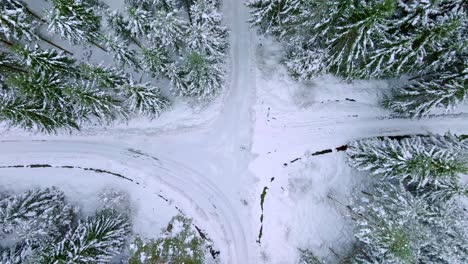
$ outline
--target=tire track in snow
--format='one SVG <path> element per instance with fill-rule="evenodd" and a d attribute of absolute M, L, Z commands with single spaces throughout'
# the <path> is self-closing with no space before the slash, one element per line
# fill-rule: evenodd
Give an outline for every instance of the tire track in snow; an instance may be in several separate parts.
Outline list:
<path fill-rule="evenodd" d="M 128 178 L 141 183 L 142 187 L 146 187 L 154 190 L 161 189 L 169 197 L 189 216 L 198 222 L 197 226 L 203 226 L 210 236 L 217 247 L 223 249 L 224 256 L 226 263 L 238 263 L 244 258 L 237 254 L 244 244 L 243 237 L 238 235 L 243 233 L 242 226 L 229 200 L 209 179 L 184 165 L 162 156 L 158 155 L 158 158 L 152 157 L 141 152 L 137 152 L 108 145 L 74 141 L 38 141 L 34 142 L 28 141 L 3 141 L 0 148 L 1 166 L 7 166 L 3 160 L 16 159 L 33 160 L 35 164 L 40 164 L 42 160 L 51 159 L 55 161 L 55 166 L 68 166 L 60 164 L 62 158 L 64 163 L 70 163 L 70 159 L 74 159 L 73 163 L 83 167 L 99 167 L 88 163 L 112 161 L 122 165 L 118 170 L 112 169 L 113 173 L 120 174 L 120 170 L 125 170 Z"/>

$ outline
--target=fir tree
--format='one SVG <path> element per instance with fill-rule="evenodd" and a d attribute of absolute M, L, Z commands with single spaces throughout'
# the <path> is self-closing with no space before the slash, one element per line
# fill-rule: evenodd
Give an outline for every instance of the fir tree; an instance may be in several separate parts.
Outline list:
<path fill-rule="evenodd" d="M 357 225 L 356 237 L 362 245 L 362 251 L 356 255 L 354 261 L 358 263 L 461 263 L 467 262 L 468 250 L 467 244 L 468 234 L 465 229 L 466 223 L 466 212 L 456 203 L 450 203 L 440 207 L 430 205 L 423 199 L 416 197 L 401 187 L 395 187 L 387 183 L 383 183 L 376 186 L 371 197 L 366 197 L 352 207 Z"/>
<path fill-rule="evenodd" d="M 201 100 L 207 99 L 212 97 L 221 89 L 223 80 L 223 73 L 219 65 L 210 61 L 207 57 L 195 52 L 193 52 L 186 55 L 181 65 L 177 67 L 173 66 L 169 72 L 172 88 L 175 92 L 183 96 L 195 97 Z"/>
<path fill-rule="evenodd" d="M 227 31 L 225 27 L 221 25 L 222 18 L 213 3 L 205 1 L 198 1 L 191 7 L 192 19 L 192 23 L 189 29 L 190 34 L 187 43 L 190 50 L 205 54 L 213 58 L 222 58 L 227 48 Z"/>
<path fill-rule="evenodd" d="M 110 93 L 96 87 L 94 83 L 84 81 L 73 85 L 68 85 L 63 87 L 63 96 L 64 98 L 70 106 L 74 119 L 84 121 L 102 121 L 108 123 L 119 116 L 125 116 L 126 112 L 122 109 L 118 100 L 113 98 Z M 90 117 L 95 118 L 91 120 Z"/>
<path fill-rule="evenodd" d="M 127 42 L 112 35 L 102 36 L 101 37 L 104 43 L 109 52 L 113 55 L 114 59 L 118 61 L 122 66 L 129 65 L 133 66 L 137 69 L 141 69 L 140 68 L 136 54 L 135 50 L 130 49 Z"/>
<path fill-rule="evenodd" d="M 416 81 L 409 85 L 395 91 L 393 95 L 385 101 L 384 106 L 385 106 L 393 110 L 401 116 L 418 117 L 426 116 L 439 109 L 445 109 L 445 111 L 449 111 L 467 100 L 468 96 L 468 88 L 467 84 L 468 76 L 468 71 L 466 67 L 463 73 L 459 74 L 455 74 L 450 72 L 443 72 L 432 76 L 430 80 L 424 80 Z"/>
<path fill-rule="evenodd" d="M 112 210 L 103 210 L 90 217 L 85 220 L 80 222 L 76 228 L 70 230 L 60 242 L 52 245 L 42 253 L 37 263 L 108 263 L 114 256 L 119 254 L 125 244 L 126 238 L 130 231 L 128 219 L 124 216 Z"/>
<path fill-rule="evenodd" d="M 423 116 L 439 108 L 449 110 L 455 105 L 465 102 L 466 82 L 465 76 L 467 47 L 467 12 L 466 3 L 462 0 L 426 1 L 399 1 L 395 0 L 365 1 L 336 0 L 330 1 L 315 0 L 311 1 L 263 0 L 253 0 L 248 3 L 253 17 L 250 23 L 260 27 L 261 31 L 276 36 L 290 47 L 285 62 L 292 76 L 300 80 L 306 80 L 325 73 L 332 73 L 347 79 L 368 78 L 388 79 L 407 75 L 419 81 L 410 84 L 394 94 L 395 104 L 384 103 L 398 114 L 415 117 Z M 314 68 L 308 64 L 319 65 Z"/>
<path fill-rule="evenodd" d="M 162 111 L 169 107 L 170 104 L 168 100 L 161 95 L 158 88 L 152 87 L 147 83 L 145 84 L 131 84 L 124 87 L 124 98 L 127 98 L 125 102 L 130 111 L 149 116 L 150 118 L 154 118 L 160 115 Z"/>
<path fill-rule="evenodd" d="M 377 47 L 370 52 L 367 60 L 362 70 L 362 76 L 369 77 L 387 78 L 407 74 L 422 74 L 436 70 L 447 70 L 447 65 L 451 65 L 461 54 L 466 53 L 466 48 L 462 43 L 466 41 L 466 36 L 461 29 L 466 25 L 466 11 L 461 5 L 461 1 L 398 1 L 394 16 L 388 21 L 387 29 L 383 31 L 382 39 Z"/>
<path fill-rule="evenodd" d="M 133 37 L 138 38 L 144 36 L 148 33 L 150 29 L 150 25 L 149 24 L 152 19 L 152 14 L 144 9 L 131 6 L 131 7 L 127 8 L 127 11 L 128 17 L 126 25 L 126 29 Z"/>
<path fill-rule="evenodd" d="M 141 238 L 137 238 L 131 245 L 131 256 L 129 260 L 129 264 L 171 263 L 187 263 L 200 264 L 204 263 L 204 258 L 205 254 L 204 249 L 204 243 L 192 229 L 191 225 L 192 221 L 179 215 L 175 217 L 171 220 L 161 238 L 144 242 Z"/>
<path fill-rule="evenodd" d="M 286 59 L 285 59 L 288 70 L 292 77 L 299 80 L 306 80 L 311 79 L 316 76 L 323 72 L 326 66 L 324 62 L 326 55 L 326 50 L 316 49 L 303 48 L 298 45 L 292 45 L 288 51 Z"/>
<path fill-rule="evenodd" d="M 73 208 L 64 202 L 64 194 L 60 191 L 54 188 L 40 189 L 31 190 L 16 196 L 10 196 L 0 201 L 0 238 L 4 239 L 9 236 L 14 235 L 16 239 L 21 242 L 2 254 L 11 259 L 20 258 L 25 258 L 26 251 L 30 251 L 43 246 L 54 241 L 57 236 L 64 234 L 73 221 Z"/>
<path fill-rule="evenodd" d="M 0 84 L 4 81 L 8 74 L 24 72 L 25 71 L 22 67 L 20 63 L 12 54 L 0 51 Z"/>
<path fill-rule="evenodd" d="M 32 68 L 36 71 L 42 74 L 51 73 L 66 73 L 73 74 L 75 60 L 71 58 L 59 53 L 55 50 L 50 49 L 46 50 L 41 50 L 37 44 L 32 48 L 28 46 L 22 46 L 18 45 L 13 47 L 13 50 L 18 56 L 27 66 Z"/>
<path fill-rule="evenodd" d="M 174 47 L 175 49 L 179 49 L 183 42 L 184 38 L 188 26 L 183 19 L 177 16 L 175 12 L 171 11 L 170 12 L 157 10 L 155 13 L 150 24 L 150 31 L 148 35 L 149 41 L 154 44 L 160 45 L 162 47 Z"/>
<path fill-rule="evenodd" d="M 170 63 L 168 55 L 164 49 L 157 47 L 148 49 L 144 48 L 142 50 L 142 59 L 141 64 L 144 69 L 154 77 L 157 78 L 163 74 L 165 74 Z"/>
<path fill-rule="evenodd" d="M 95 65 L 83 63 L 80 66 L 80 75 L 83 79 L 93 83 L 97 86 L 105 90 L 111 90 L 116 88 L 130 83 L 130 76 L 119 69 L 111 67 L 106 67 L 102 65 Z"/>
<path fill-rule="evenodd" d="M 300 0 L 251 0 L 247 2 L 247 6 L 251 9 L 251 20 L 249 21 L 252 25 L 257 26 L 262 33 L 270 33 L 276 35 L 283 35 L 283 28 L 287 27 L 290 19 L 299 12 L 301 5 L 304 1 Z"/>
<path fill-rule="evenodd" d="M 47 14 L 48 26 L 49 31 L 59 34 L 63 38 L 67 39 L 73 43 L 80 43 L 92 41 L 98 37 L 100 29 L 100 19 L 93 11 L 93 6 L 88 5 L 88 1 L 60 0 L 51 0 L 52 8 Z"/>
<path fill-rule="evenodd" d="M 34 23 L 28 15 L 26 10 L 22 3 L 16 0 L 5 0 L 0 3 L 0 36 L 4 36 L 8 39 L 21 39 L 32 40 L 34 37 Z"/>
<path fill-rule="evenodd" d="M 348 161 L 351 166 L 362 171 L 369 171 L 374 175 L 396 180 L 409 185 L 416 185 L 417 188 L 422 188 L 427 185 L 434 186 L 434 188 L 443 188 L 457 183 L 459 179 L 459 174 L 468 172 L 468 165 L 466 162 L 466 156 L 468 153 L 468 144 L 466 140 L 461 140 L 450 134 L 443 136 L 431 135 L 427 137 L 416 136 L 400 140 L 387 138 L 381 139 L 368 139 L 356 141 L 350 144 L 348 151 Z"/>
<path fill-rule="evenodd" d="M 15 264 L 28 263 L 25 261 L 27 261 L 31 254 L 30 247 L 28 246 L 24 243 L 17 243 L 12 246 L 7 247 L 3 248 L 0 244 L 0 263 L 5 264 Z"/>
<path fill-rule="evenodd" d="M 297 264 L 321 264 L 322 262 L 309 250 L 304 250 L 300 249 L 299 252 L 300 252 L 300 256 L 299 260 Z"/>
<path fill-rule="evenodd" d="M 58 111 L 50 111 L 50 109 L 44 108 L 43 103 L 36 99 L 25 99 L 12 97 L 11 95 L 1 94 L 0 92 L 0 120 L 11 126 L 19 127 L 28 130 L 39 130 L 39 131 L 51 133 L 60 128 L 73 129 L 79 129 L 78 124 L 70 116 Z"/>

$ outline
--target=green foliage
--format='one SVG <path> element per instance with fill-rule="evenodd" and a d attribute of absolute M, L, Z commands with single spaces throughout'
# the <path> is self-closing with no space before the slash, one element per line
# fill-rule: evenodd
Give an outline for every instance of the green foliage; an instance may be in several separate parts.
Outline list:
<path fill-rule="evenodd" d="M 466 102 L 468 95 L 468 86 L 467 84 L 468 70 L 466 70 L 460 74 L 455 74 L 448 72 L 436 74 L 429 80 L 424 80 L 416 81 L 401 89 L 395 91 L 393 95 L 384 102 L 384 106 L 393 110 L 401 116 L 420 117 L 426 116 L 433 112 L 434 110 L 442 108 L 448 111 L 460 104 Z"/>
<path fill-rule="evenodd" d="M 276 36 L 289 48 L 285 62 L 292 76 L 300 80 L 307 80 L 325 73 L 332 73 L 347 79 L 369 78 L 388 79 L 407 75 L 419 80 L 415 82 L 410 82 L 390 98 L 386 105 L 400 115 L 415 117 L 424 116 L 438 109 L 450 110 L 457 105 L 466 101 L 466 85 L 467 23 L 467 11 L 466 2 L 459 0 L 427 1 L 405 1 L 391 0 L 369 1 L 339 0 L 326 1 L 322 0 L 250 0 L 247 5 L 251 8 L 252 18 L 250 22 L 259 28 L 261 32 Z"/>
<path fill-rule="evenodd" d="M 298 0 L 251 0 L 247 2 L 247 6 L 251 9 L 251 20 L 248 21 L 258 27 L 262 33 L 271 33 L 277 35 L 282 35 L 283 28 L 286 28 L 291 22 L 290 20 L 294 18 L 299 12 L 302 5 L 304 1 Z"/>
<path fill-rule="evenodd" d="M 171 220 L 162 237 L 156 240 L 151 240 L 147 242 L 143 242 L 141 238 L 137 238 L 131 246 L 132 250 L 129 264 L 172 263 L 199 264 L 204 263 L 205 249 L 204 250 L 205 244 L 203 240 L 199 238 L 191 226 L 192 221 L 180 215 L 178 215 Z"/>
<path fill-rule="evenodd" d="M 26 46 L 17 45 L 13 47 L 13 50 L 18 56 L 25 64 L 25 66 L 33 68 L 37 71 L 43 73 L 69 73 L 73 74 L 75 60 L 62 54 L 60 54 L 55 50 L 50 49 L 46 50 L 41 50 L 37 44 L 32 48 L 26 45 Z"/>
<path fill-rule="evenodd" d="M 67 39 L 73 43 L 79 43 L 95 40 L 99 34 L 101 22 L 100 17 L 95 14 L 93 10 L 93 6 L 87 1 L 61 0 L 51 0 L 52 8 L 47 15 L 49 31 L 59 34 L 62 37 Z"/>
<path fill-rule="evenodd" d="M 49 109 L 44 108 L 42 103 L 37 100 L 32 100 L 16 98 L 12 98 L 11 96 L 3 94 L 0 99 L 0 121 L 6 122 L 9 126 L 16 126 L 28 130 L 36 130 L 51 133 L 60 128 L 71 129 L 77 129 L 79 128 L 72 118 L 57 110 L 53 111 Z"/>
<path fill-rule="evenodd" d="M 74 209 L 64 201 L 64 193 L 54 188 L 30 190 L 18 195 L 8 196 L 0 200 L 0 241 L 12 241 L 5 244 L 0 242 L 0 260 L 4 263 L 22 263 L 31 257 L 33 251 L 39 250 L 45 246 L 54 242 L 57 237 L 64 234 L 69 227 L 74 221 Z"/>
<path fill-rule="evenodd" d="M 171 80 L 172 88 L 175 92 L 183 96 L 194 97 L 200 100 L 203 100 L 211 98 L 220 90 L 223 80 L 223 73 L 219 65 L 212 61 L 206 56 L 196 52 L 192 52 L 186 55 L 181 65 L 173 66 L 173 70 L 168 73 Z"/>
<path fill-rule="evenodd" d="M 468 146 L 466 140 L 461 140 L 455 136 L 450 134 L 443 136 L 431 135 L 427 137 L 415 136 L 399 140 L 386 138 L 382 139 L 366 139 L 353 142 L 350 144 L 347 152 L 348 156 L 348 163 L 353 167 L 362 171 L 368 171 L 374 175 L 397 180 L 407 185 L 414 186 L 418 189 L 423 189 L 427 187 L 438 189 L 443 189 L 450 186 L 458 185 L 459 175 L 468 172 L 468 165 L 466 159 L 466 155 L 468 155 Z"/>
<path fill-rule="evenodd" d="M 154 77 L 159 77 L 160 75 L 165 73 L 170 62 L 167 54 L 165 50 L 157 47 L 150 49 L 142 48 L 142 59 L 141 63 L 144 69 L 148 72 Z"/>
<path fill-rule="evenodd" d="M 386 182 L 375 185 L 372 196 L 363 198 L 352 207 L 356 224 L 356 237 L 361 244 L 361 251 L 354 256 L 354 262 L 359 263 L 463 263 L 467 261 L 468 251 L 467 243 L 468 235 L 465 228 L 467 214 L 460 205 L 454 202 L 447 203 L 442 206 L 433 205 L 421 198 L 416 197 L 402 187 L 392 185 Z"/>
<path fill-rule="evenodd" d="M 167 99 L 162 96 L 161 95 L 158 88 L 149 86 L 149 84 L 141 84 L 139 85 L 131 85 L 125 86 L 124 91 L 124 97 L 127 98 L 125 102 L 130 111 L 146 115 L 151 118 L 154 118 L 160 115 L 162 111 L 169 107 L 170 103 Z"/>
<path fill-rule="evenodd" d="M 51 133 L 63 129 L 70 130 L 77 129 L 86 123 L 108 123 L 120 117 L 127 118 L 136 113 L 154 118 L 169 106 L 169 101 L 150 83 L 137 84 L 129 71 L 142 72 L 141 81 L 149 75 L 156 79 L 169 78 L 175 91 L 181 95 L 202 100 L 211 98 L 222 88 L 223 74 L 222 66 L 227 48 L 227 30 L 222 24 L 219 1 L 182 1 L 175 0 L 125 1 L 125 12 L 107 10 L 108 6 L 96 0 L 50 0 L 51 8 L 47 10 L 44 18 L 38 13 L 33 12 L 18 0 L 5 0 L 0 3 L 0 33 L 4 38 L 5 47 L 0 53 L 0 93 L 1 97 L 0 120 L 8 125 Z M 96 48 L 111 55 L 118 63 L 117 68 L 86 64 L 86 58 L 76 59 L 53 49 L 41 49 L 39 43 L 52 46 L 74 55 L 34 31 L 36 25 L 47 24 L 49 33 L 58 35 L 74 44 L 91 44 Z M 189 17 L 179 10 L 183 6 L 188 11 Z M 201 59 L 190 59 L 196 53 Z"/>
<path fill-rule="evenodd" d="M 22 39 L 31 40 L 35 38 L 34 27 L 35 26 L 31 18 L 27 14 L 27 12 L 24 6 L 20 1 L 14 0 L 3 0 L 0 4 L 0 35 L 4 36 L 8 39 Z"/>
<path fill-rule="evenodd" d="M 300 249 L 299 252 L 300 252 L 300 256 L 299 260 L 297 264 L 321 264 L 322 262 L 309 250 L 304 250 Z"/>
<path fill-rule="evenodd" d="M 113 210 L 107 209 L 94 214 L 96 215 L 89 217 L 84 221 L 81 221 L 74 229 L 70 229 L 63 239 L 56 244 L 51 246 L 41 253 L 38 263 L 108 263 L 114 256 L 119 254 L 125 245 L 126 238 L 129 234 L 130 228 L 127 218 Z"/>

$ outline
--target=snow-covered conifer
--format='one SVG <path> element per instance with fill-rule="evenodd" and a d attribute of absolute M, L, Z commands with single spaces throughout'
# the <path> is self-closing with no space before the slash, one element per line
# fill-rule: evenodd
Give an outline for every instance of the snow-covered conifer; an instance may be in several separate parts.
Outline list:
<path fill-rule="evenodd" d="M 152 86 L 148 83 L 141 84 L 137 84 L 132 83 L 121 88 L 124 90 L 122 91 L 124 98 L 126 98 L 125 102 L 126 106 L 130 109 L 130 112 L 134 112 L 146 115 L 152 118 L 156 117 L 160 115 L 162 111 L 169 107 L 170 103 L 166 98 L 162 96 L 158 88 Z"/>
<path fill-rule="evenodd" d="M 300 11 L 301 5 L 304 1 L 300 0 L 251 0 L 247 2 L 247 6 L 251 9 L 250 13 L 252 18 L 249 22 L 253 25 L 258 27 L 262 33 L 269 33 L 277 35 L 282 35 L 283 28 L 286 27 L 289 21 L 288 20 L 293 18 Z"/>
<path fill-rule="evenodd" d="M 208 99 L 212 97 L 221 89 L 223 80 L 223 71 L 221 70 L 221 66 L 209 60 L 208 57 L 196 52 L 192 52 L 187 54 L 180 65 L 176 66 L 172 66 L 172 69 L 176 68 L 176 70 L 171 70 L 168 72 L 170 80 L 171 80 L 172 88 L 175 92 L 183 96 L 194 97 L 200 100 Z"/>
<path fill-rule="evenodd" d="M 47 14 L 48 26 L 49 31 L 59 34 L 63 38 L 67 39 L 73 43 L 79 43 L 92 41 L 98 37 L 101 23 L 100 17 L 95 14 L 93 10 L 93 6 L 88 5 L 86 1 L 62 0 L 51 0 L 52 8 Z"/>
<path fill-rule="evenodd" d="M 468 172 L 468 165 L 466 159 L 468 152 L 468 146 L 465 139 L 462 141 L 453 135 L 448 134 L 444 136 L 432 135 L 427 137 L 415 136 L 399 140 L 386 138 L 382 139 L 377 138 L 360 140 L 351 143 L 347 151 L 349 164 L 356 169 L 363 171 L 369 171 L 374 175 L 397 180 L 406 184 L 415 185 L 419 188 L 423 188 L 428 184 L 437 188 L 442 188 L 450 185 L 458 181 L 459 174 Z"/>
<path fill-rule="evenodd" d="M 122 108 L 118 100 L 112 97 L 112 93 L 110 92 L 95 86 L 95 83 L 86 81 L 80 81 L 71 85 L 65 85 L 62 89 L 62 93 L 63 99 L 67 101 L 67 104 L 74 119 L 78 122 L 95 121 L 107 123 L 119 116 L 125 116 L 126 112 Z M 92 118 L 92 120 L 88 119 Z"/>
<path fill-rule="evenodd" d="M 416 81 L 405 87 L 396 90 L 392 96 L 385 101 L 384 105 L 392 110 L 401 116 L 418 117 L 426 116 L 438 110 L 450 111 L 462 103 L 466 102 L 468 95 L 468 88 L 467 84 L 468 78 L 468 68 L 465 68 L 463 73 L 459 74 L 448 72 L 439 73 L 431 77 L 431 80 L 422 80 Z"/>
<path fill-rule="evenodd" d="M 121 70 L 113 67 L 108 67 L 101 65 L 95 65 L 83 63 L 80 66 L 80 76 L 84 79 L 94 83 L 97 86 L 103 89 L 108 90 L 116 89 L 116 88 L 130 83 L 130 76 Z"/>
<path fill-rule="evenodd" d="M 55 188 L 48 188 L 46 189 L 34 189 L 18 195 L 10 196 L 0 201 L 0 238 L 4 239 L 8 236 L 14 234 L 17 240 L 21 241 L 25 244 L 20 251 L 24 251 L 26 246 L 31 250 L 42 246 L 53 241 L 57 237 L 64 234 L 73 220 L 73 208 L 65 202 L 63 193 Z"/>
<path fill-rule="evenodd" d="M 317 76 L 324 72 L 326 66 L 325 64 L 326 50 L 318 49 L 303 48 L 299 46 L 293 46 L 288 50 L 288 54 L 285 60 L 287 69 L 293 78 L 300 80 L 307 80 Z"/>
<path fill-rule="evenodd" d="M 163 263 L 204 263 L 205 253 L 205 242 L 200 238 L 197 235 L 192 228 L 192 221 L 182 216 L 178 215 L 171 220 L 162 236 L 156 240 L 152 240 L 145 242 L 140 238 L 138 238 L 131 244 L 131 256 L 129 260 L 129 264 L 140 264 Z"/>
<path fill-rule="evenodd" d="M 221 15 L 217 10 L 215 4 L 207 1 L 201 1 L 199 0 L 191 7 L 192 23 L 188 30 L 189 30 L 189 36 L 187 42 L 189 49 L 196 52 L 206 54 L 214 58 L 222 58 L 227 47 L 227 30 L 222 24 L 222 19 Z"/>
<path fill-rule="evenodd" d="M 321 264 L 322 262 L 314 255 L 312 251 L 305 249 L 306 250 L 300 249 L 299 251 L 300 255 L 299 262 L 298 260 L 297 264 Z"/>
<path fill-rule="evenodd" d="M 2 35 L 9 39 L 23 39 L 30 40 L 34 38 L 34 24 L 31 18 L 27 14 L 25 8 L 22 3 L 16 0 L 3 0 L 0 4 L 0 36 Z"/>
<path fill-rule="evenodd" d="M 56 111 L 52 111 L 48 108 L 44 107 L 42 100 L 34 99 L 29 99 L 0 93 L 0 121 L 5 122 L 10 126 L 15 127 L 19 127 L 28 130 L 36 130 L 50 133 L 55 131 L 60 128 L 71 129 L 79 129 L 78 124 L 73 120 L 71 116 L 58 109 Z"/>
<path fill-rule="evenodd" d="M 0 263 L 5 264 L 18 264 L 27 263 L 27 261 L 31 254 L 31 250 L 29 246 L 24 243 L 19 242 L 6 247 L 1 245 L 1 242 L 0 245 Z"/>
<path fill-rule="evenodd" d="M 101 36 L 104 43 L 109 52 L 113 55 L 114 59 L 120 62 L 123 66 L 130 65 L 138 69 L 141 68 L 140 67 L 136 53 L 133 49 L 130 49 L 128 43 L 124 40 L 112 35 L 105 36 Z"/>
<path fill-rule="evenodd" d="M 150 28 L 150 22 L 152 19 L 152 14 L 148 11 L 147 11 L 143 9 L 132 6 L 128 8 L 127 9 L 127 13 L 128 17 L 126 25 L 126 30 L 128 30 L 132 36 L 137 38 L 145 35 L 149 32 Z"/>
<path fill-rule="evenodd" d="M 94 215 L 79 223 L 77 227 L 69 231 L 62 240 L 46 249 L 41 255 L 37 263 L 108 263 L 114 256 L 119 254 L 125 244 L 128 235 L 130 231 L 129 221 L 127 217 L 120 214 L 113 210 L 104 210 L 98 212 Z"/>
<path fill-rule="evenodd" d="M 75 60 L 65 55 L 60 53 L 53 49 L 43 50 L 37 45 L 33 47 L 16 45 L 13 48 L 14 51 L 27 67 L 31 67 L 37 72 L 45 74 L 46 73 L 68 73 L 73 74 Z"/>
<path fill-rule="evenodd" d="M 465 263 L 468 259 L 468 234 L 465 227 L 467 223 L 466 219 L 467 213 L 456 203 L 449 203 L 441 207 L 433 206 L 423 199 L 412 195 L 402 187 L 396 187 L 384 182 L 376 186 L 371 197 L 366 196 L 359 202 L 353 205 L 354 219 L 357 225 L 356 237 L 362 245 L 362 249 L 355 257 L 354 261 L 361 263 Z"/>
<path fill-rule="evenodd" d="M 24 69 L 22 69 L 22 66 L 18 60 L 11 54 L 6 52 L 0 51 L 0 83 L 2 83 L 5 79 L 9 73 L 16 73 L 24 71 Z M 0 89 L 1 91 L 1 87 L 0 85 Z"/>
<path fill-rule="evenodd" d="M 168 66 L 170 62 L 167 52 L 163 48 L 159 47 L 149 48 L 151 49 L 142 48 L 142 55 L 141 64 L 145 71 L 151 74 L 153 77 L 158 78 L 167 71 Z"/>
<path fill-rule="evenodd" d="M 184 40 L 185 34 L 186 36 L 187 24 L 184 20 L 177 16 L 177 12 L 169 11 L 170 12 L 158 10 L 154 14 L 151 20 L 150 26 L 151 28 L 148 37 L 149 41 L 154 44 L 159 45 L 162 47 L 173 47 L 177 49 L 179 48 Z"/>

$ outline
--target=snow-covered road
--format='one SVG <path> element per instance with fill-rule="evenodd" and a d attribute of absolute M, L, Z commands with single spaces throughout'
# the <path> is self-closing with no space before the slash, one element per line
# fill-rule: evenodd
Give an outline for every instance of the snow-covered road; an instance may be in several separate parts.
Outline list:
<path fill-rule="evenodd" d="M 294 240 L 285 239 L 285 227 L 275 224 L 294 209 L 285 206 L 279 208 L 274 202 L 282 202 L 277 197 L 284 197 L 281 186 L 287 189 L 289 171 L 283 167 L 283 163 L 312 151 L 335 147 L 352 139 L 363 137 L 433 132 L 440 133 L 449 130 L 458 133 L 468 133 L 468 123 L 465 115 L 458 115 L 419 120 L 381 119 L 388 114 L 383 112 L 375 105 L 356 102 L 337 102 L 333 99 L 344 99 L 349 91 L 337 91 L 330 95 L 330 104 L 315 104 L 307 108 L 299 108 L 288 99 L 292 95 L 283 92 L 295 90 L 296 84 L 276 79 L 285 73 L 273 71 L 263 77 L 256 69 L 256 48 L 257 36 L 247 23 L 248 11 L 241 0 L 224 0 L 223 10 L 231 35 L 230 81 L 217 117 L 189 129 L 179 130 L 165 129 L 163 134 L 153 129 L 129 127 L 125 128 L 88 129 L 84 132 L 71 135 L 28 135 L 3 132 L 0 141 L 0 166 L 35 164 L 70 165 L 95 168 L 115 172 L 134 180 L 142 189 L 154 193 L 154 199 L 159 200 L 158 194 L 162 195 L 195 221 L 213 241 L 216 250 L 220 250 L 222 263 L 243 264 L 258 263 L 262 261 L 261 252 L 265 249 L 263 260 L 269 259 L 265 255 L 270 255 L 269 263 L 292 263 L 295 255 L 281 248 L 285 242 L 290 250 L 295 250 Z M 264 186 L 270 185 L 273 177 L 278 188 L 272 188 L 266 199 L 264 235 L 271 241 L 260 247 L 257 243 L 260 213 L 260 194 Z M 323 93 L 327 93 L 327 87 L 320 87 Z M 372 86 L 371 93 L 377 90 Z"/>
<path fill-rule="evenodd" d="M 88 131 L 71 135 L 58 135 L 54 136 L 36 135 L 18 135 L 6 132 L 2 136 L 0 144 L 0 166 L 39 164 L 49 164 L 55 166 L 74 166 L 100 169 L 123 175 L 131 179 L 142 187 L 153 191 L 155 200 L 161 199 L 155 194 L 160 194 L 172 201 L 178 209 L 194 219 L 195 224 L 203 229 L 215 245 L 215 250 L 220 250 L 222 263 L 255 263 L 250 252 L 255 244 L 255 239 L 250 229 L 249 209 L 242 201 L 255 200 L 247 196 L 252 177 L 249 172 L 252 121 L 251 108 L 254 101 L 254 87 L 252 82 L 250 55 L 252 34 L 247 23 L 248 11 L 241 1 L 223 1 L 223 11 L 231 32 L 231 81 L 219 116 L 214 120 L 184 132 L 176 131 L 160 134 L 132 129 L 111 129 L 102 135 Z M 147 156 L 130 150 L 141 149 Z M 112 177 L 107 175 L 98 175 L 102 177 Z"/>

